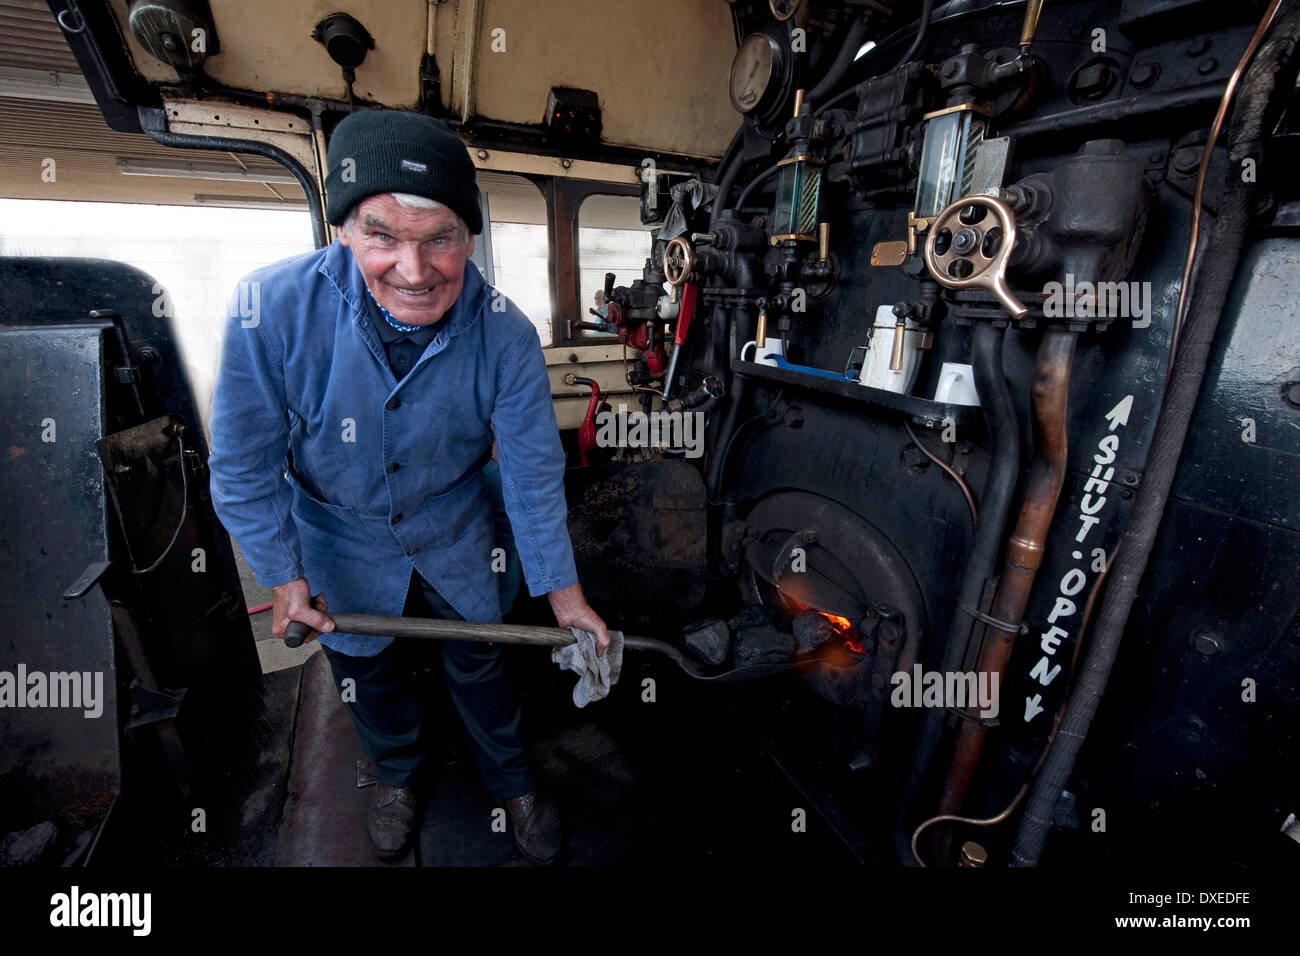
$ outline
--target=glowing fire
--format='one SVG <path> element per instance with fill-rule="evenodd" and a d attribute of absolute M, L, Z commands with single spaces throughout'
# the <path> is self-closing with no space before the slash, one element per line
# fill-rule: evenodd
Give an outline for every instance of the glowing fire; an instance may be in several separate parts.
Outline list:
<path fill-rule="evenodd" d="M 856 628 L 847 617 L 828 613 L 812 607 L 783 592 L 782 597 L 801 611 L 813 610 L 828 620 L 837 633 L 842 637 L 845 646 L 855 653 L 860 654 L 866 654 L 865 649 L 860 639 L 860 635 Z"/>
<path fill-rule="evenodd" d="M 843 637 L 845 645 L 851 650 L 859 654 L 865 653 L 865 649 L 858 639 L 858 633 L 849 620 L 845 617 L 824 612 L 818 610 L 819 614 L 828 620 L 838 633 Z"/>

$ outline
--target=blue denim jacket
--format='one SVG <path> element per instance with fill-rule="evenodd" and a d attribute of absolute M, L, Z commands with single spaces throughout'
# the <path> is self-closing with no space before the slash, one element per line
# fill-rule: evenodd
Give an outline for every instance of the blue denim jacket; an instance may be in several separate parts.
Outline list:
<path fill-rule="evenodd" d="M 515 304 L 486 285 L 473 263 L 466 262 L 463 288 L 446 325 L 399 383 L 365 311 L 364 280 L 348 248 L 335 244 L 255 271 L 240 284 L 230 311 L 211 414 L 211 487 L 214 506 L 262 585 L 270 588 L 304 575 L 313 593 L 324 593 L 331 611 L 401 615 L 413 567 L 468 621 L 500 620 L 491 508 L 483 468 L 495 437 L 505 504 L 529 591 L 534 596 L 575 584 L 577 577 L 567 528 L 563 481 L 564 463 L 539 336 Z M 393 639 L 334 633 L 319 638 L 329 648 L 354 656 L 374 656 Z"/>

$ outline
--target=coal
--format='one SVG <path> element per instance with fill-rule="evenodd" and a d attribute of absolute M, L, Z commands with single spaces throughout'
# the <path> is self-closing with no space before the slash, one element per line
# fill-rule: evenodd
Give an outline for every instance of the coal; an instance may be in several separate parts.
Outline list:
<path fill-rule="evenodd" d="M 769 625 L 745 628 L 738 631 L 734 649 L 734 663 L 737 668 L 757 664 L 788 662 L 794 655 L 796 645 L 794 636 Z"/>
<path fill-rule="evenodd" d="M 711 665 L 721 664 L 726 658 L 730 648 L 730 632 L 726 623 L 721 620 L 704 620 L 691 625 L 684 633 L 685 645 L 702 660 Z"/>
<path fill-rule="evenodd" d="M 0 842 L 0 867 L 28 866 L 37 864 L 50 848 L 57 837 L 57 829 L 54 823 L 46 821 L 25 830 L 12 832 Z"/>
<path fill-rule="evenodd" d="M 734 633 L 746 628 L 757 627 L 770 624 L 771 618 L 767 611 L 760 605 L 749 605 L 739 614 L 727 622 L 729 628 Z"/>
<path fill-rule="evenodd" d="M 809 610 L 801 613 L 793 620 L 793 630 L 799 653 L 806 653 L 815 649 L 825 642 L 838 638 L 840 634 L 828 619 L 816 611 Z"/>

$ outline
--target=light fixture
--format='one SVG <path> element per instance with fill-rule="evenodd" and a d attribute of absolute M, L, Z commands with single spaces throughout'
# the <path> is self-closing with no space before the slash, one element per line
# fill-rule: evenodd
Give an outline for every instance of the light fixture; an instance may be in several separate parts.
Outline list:
<path fill-rule="evenodd" d="M 117 157 L 114 164 L 121 175 L 136 176 L 148 176 L 259 183 L 298 185 L 298 180 L 288 171 L 260 169 L 247 170 L 235 165 L 205 162 L 194 162 L 145 158 L 129 158 Z"/>
<path fill-rule="evenodd" d="M 5 66 L 0 66 L 0 96 L 11 98 L 43 101 L 92 105 L 96 103 L 94 96 L 82 74 L 49 70 L 39 70 Z"/>
<path fill-rule="evenodd" d="M 356 68 L 364 62 L 369 51 L 375 48 L 374 39 L 361 23 L 347 13 L 333 13 L 317 23 L 311 35 L 313 39 L 322 44 L 333 61 L 341 67 L 349 101 L 352 102 Z"/>
<path fill-rule="evenodd" d="M 270 197 L 253 197 L 204 194 L 194 194 L 194 201 L 196 205 L 208 207 L 237 208 L 247 208 L 299 212 L 306 212 L 309 206 L 305 200 L 291 199 L 280 201 Z"/>

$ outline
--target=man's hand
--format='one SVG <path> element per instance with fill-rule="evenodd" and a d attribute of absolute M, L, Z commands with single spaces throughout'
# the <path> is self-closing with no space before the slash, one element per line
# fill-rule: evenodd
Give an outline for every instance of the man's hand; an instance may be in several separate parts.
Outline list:
<path fill-rule="evenodd" d="M 336 627 L 326 614 L 327 604 L 323 594 L 310 598 L 310 591 L 306 577 L 299 577 L 273 589 L 272 626 L 272 636 L 283 641 L 289 621 L 299 621 L 313 628 L 303 643 L 314 641 L 320 633 L 333 631 Z"/>
<path fill-rule="evenodd" d="M 593 634 L 596 638 L 598 656 L 602 656 L 609 645 L 610 641 L 605 623 L 587 603 L 579 583 L 569 587 L 549 592 L 547 595 L 558 624 L 562 627 L 574 626 Z"/>

